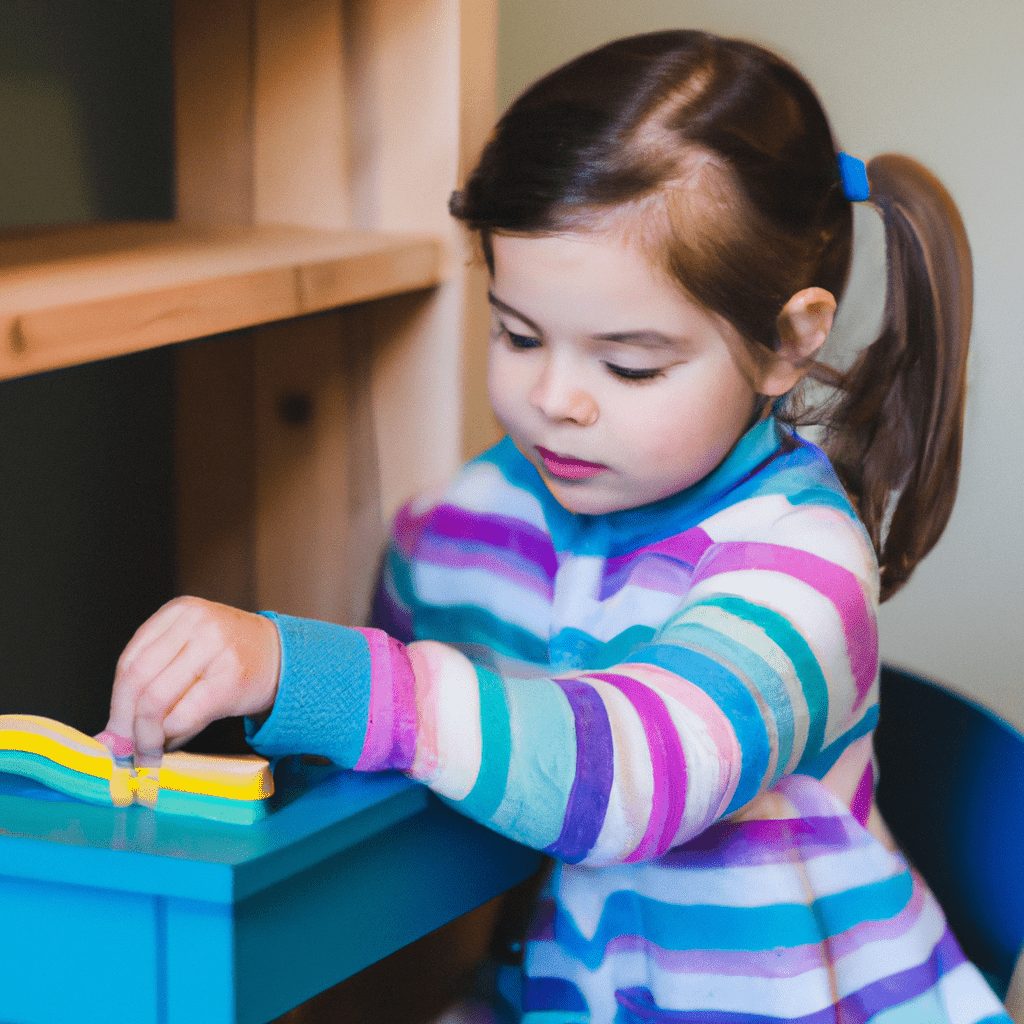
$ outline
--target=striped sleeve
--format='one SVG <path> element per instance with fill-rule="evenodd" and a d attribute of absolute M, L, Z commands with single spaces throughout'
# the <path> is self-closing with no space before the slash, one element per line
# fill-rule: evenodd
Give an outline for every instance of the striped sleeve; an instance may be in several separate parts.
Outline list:
<path fill-rule="evenodd" d="M 333 643 L 298 641 L 302 628 L 279 619 L 288 678 L 335 678 L 334 689 L 311 700 L 323 726 L 302 728 L 303 748 L 363 771 L 399 768 L 428 785 L 459 811 L 565 862 L 595 865 L 651 859 L 697 835 L 720 817 L 738 810 L 780 780 L 842 744 L 874 702 L 877 668 L 874 562 L 861 531 L 848 515 L 823 505 L 795 506 L 776 496 L 708 520 L 684 598 L 659 629 L 644 631 L 628 646 L 613 638 L 602 646 L 624 652 L 615 664 L 539 677 L 490 667 L 466 654 L 474 635 L 510 657 L 542 642 L 531 616 L 530 595 L 549 585 L 552 573 L 524 527 L 513 541 L 523 555 L 513 579 L 519 598 L 514 606 L 488 573 L 483 552 L 462 551 L 463 562 L 481 558 L 479 595 L 462 607 L 440 608 L 429 639 L 402 644 L 381 631 L 315 627 L 345 633 L 344 674 L 323 665 L 299 670 L 298 663 L 313 649 L 329 650 Z M 386 604 L 392 620 L 408 615 L 423 595 L 413 591 L 409 548 L 404 549 L 400 533 L 385 575 Z M 280 721 L 297 720 L 290 695 L 308 688 L 288 683 L 257 741 L 272 743 Z M 461 649 L 435 638 L 447 629 L 471 640 Z M 738 536 L 734 522 L 771 524 Z"/>

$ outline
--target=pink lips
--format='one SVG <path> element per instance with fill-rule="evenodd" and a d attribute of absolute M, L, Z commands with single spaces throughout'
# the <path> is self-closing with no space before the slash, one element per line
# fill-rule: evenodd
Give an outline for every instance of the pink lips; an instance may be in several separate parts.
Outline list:
<path fill-rule="evenodd" d="M 552 476 L 567 480 L 587 480 L 608 468 L 604 465 L 560 456 L 538 445 L 536 449 L 541 457 L 548 472 Z"/>

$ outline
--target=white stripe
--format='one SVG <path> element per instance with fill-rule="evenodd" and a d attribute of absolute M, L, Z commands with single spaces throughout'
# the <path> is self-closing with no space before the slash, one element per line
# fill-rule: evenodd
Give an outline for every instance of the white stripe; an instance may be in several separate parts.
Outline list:
<path fill-rule="evenodd" d="M 719 749 L 707 722 L 681 700 L 677 700 L 665 687 L 665 676 L 671 676 L 678 688 L 692 691 L 694 696 L 710 703 L 710 699 L 692 683 L 672 675 L 666 669 L 629 663 L 628 671 L 631 676 L 658 693 L 664 701 L 671 719 L 680 737 L 687 773 L 685 810 L 673 845 L 699 834 L 714 821 L 732 798 L 739 775 L 739 750 L 732 725 L 722 712 L 719 726 L 732 740 L 731 748 Z"/>
<path fill-rule="evenodd" d="M 512 518 L 534 527 L 544 533 L 548 532 L 541 504 L 533 494 L 510 483 L 495 464 L 485 461 L 467 466 L 456 478 L 444 496 L 445 503 L 455 505 L 467 511 L 492 516 L 499 513 L 503 518 Z"/>
<path fill-rule="evenodd" d="M 603 702 L 607 711 L 612 734 L 614 771 L 607 812 L 596 842 L 585 861 L 591 865 L 612 863 L 625 857 L 637 847 L 644 836 L 650 817 L 654 790 L 652 761 L 642 721 L 632 703 L 617 687 L 605 682 L 587 678 Z"/>
<path fill-rule="evenodd" d="M 680 596 L 629 585 L 610 597 L 588 609 L 585 625 L 589 633 L 602 642 L 607 642 L 632 626 L 645 625 L 657 629 L 676 612 L 683 600 Z M 566 621 L 562 624 L 581 628 L 581 616 L 574 614 L 571 621 Z M 566 607 L 567 619 L 570 608 Z"/>
<path fill-rule="evenodd" d="M 793 511 L 794 507 L 785 496 L 777 493 L 749 498 L 728 506 L 701 522 L 700 527 L 717 543 L 733 540 L 743 540 L 757 542 L 772 542 L 774 528 L 779 519 Z"/>
<path fill-rule="evenodd" d="M 987 1017 L 1007 1011 L 972 963 L 965 962 L 943 976 L 938 983 L 939 990 L 950 1018 L 950 1024 L 972 1024 Z"/>
<path fill-rule="evenodd" d="M 547 642 L 551 608 L 547 598 L 487 569 L 472 567 L 442 566 L 420 561 L 413 566 L 414 588 L 421 603 L 443 608 L 464 604 L 468 604 L 489 612 L 497 618 L 520 627 Z"/>
<path fill-rule="evenodd" d="M 451 648 L 431 640 L 409 644 L 408 649 L 416 680 L 416 706 L 420 718 L 416 756 L 412 771 L 414 777 L 427 783 L 440 794 L 454 800 L 464 799 L 472 789 L 480 771 L 482 742 L 478 680 L 473 666 L 465 656 Z M 436 737 L 436 750 L 430 748 L 430 736 Z"/>
<path fill-rule="evenodd" d="M 764 907 L 782 903 L 807 903 L 807 892 L 799 867 L 793 862 L 708 868 L 695 867 L 691 864 L 674 868 L 656 861 L 637 864 L 616 864 L 597 870 L 574 865 L 563 865 L 557 897 L 574 920 L 579 910 L 586 922 L 594 905 L 602 909 L 609 896 L 618 891 L 633 891 L 648 899 L 675 906 L 712 905 L 727 907 Z M 876 840 L 869 845 L 820 855 L 802 863 L 816 898 L 845 892 L 899 875 L 907 869 Z M 597 925 L 595 919 L 592 925 L 578 925 L 587 934 L 592 934 Z"/>

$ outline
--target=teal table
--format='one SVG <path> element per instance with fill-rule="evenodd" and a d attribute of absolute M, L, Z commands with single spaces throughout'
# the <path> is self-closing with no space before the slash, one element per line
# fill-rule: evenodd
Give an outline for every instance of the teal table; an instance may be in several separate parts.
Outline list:
<path fill-rule="evenodd" d="M 527 878 L 539 865 L 541 856 L 459 816 L 421 786 L 398 775 L 362 776 L 289 759 L 277 764 L 271 814 L 255 825 L 237 826 L 157 814 L 145 808 L 110 809 L 67 800 L 17 776 L 0 773 L 0 1022 L 23 1024 L 105 1024 L 120 1019 L 143 1024 L 262 1024 Z"/>

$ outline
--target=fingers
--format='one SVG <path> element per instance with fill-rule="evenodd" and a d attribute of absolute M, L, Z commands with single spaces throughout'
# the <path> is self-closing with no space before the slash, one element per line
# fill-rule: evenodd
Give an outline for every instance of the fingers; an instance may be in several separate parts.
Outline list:
<path fill-rule="evenodd" d="M 267 618 L 196 598 L 179 598 L 164 606 L 140 627 L 119 659 L 114 682 L 108 731 L 133 738 L 136 753 L 156 755 L 168 746 L 180 746 L 216 718 L 230 715 L 258 713 L 271 707 L 275 698 L 280 657 L 276 627 Z"/>
<path fill-rule="evenodd" d="M 202 671 L 203 649 L 194 640 L 198 632 L 197 612 L 187 601 L 178 599 L 164 606 L 140 627 L 118 661 L 111 701 L 109 731 L 136 739 L 136 749 L 154 751 L 162 747 L 163 737 L 162 723 L 167 711 Z"/>

